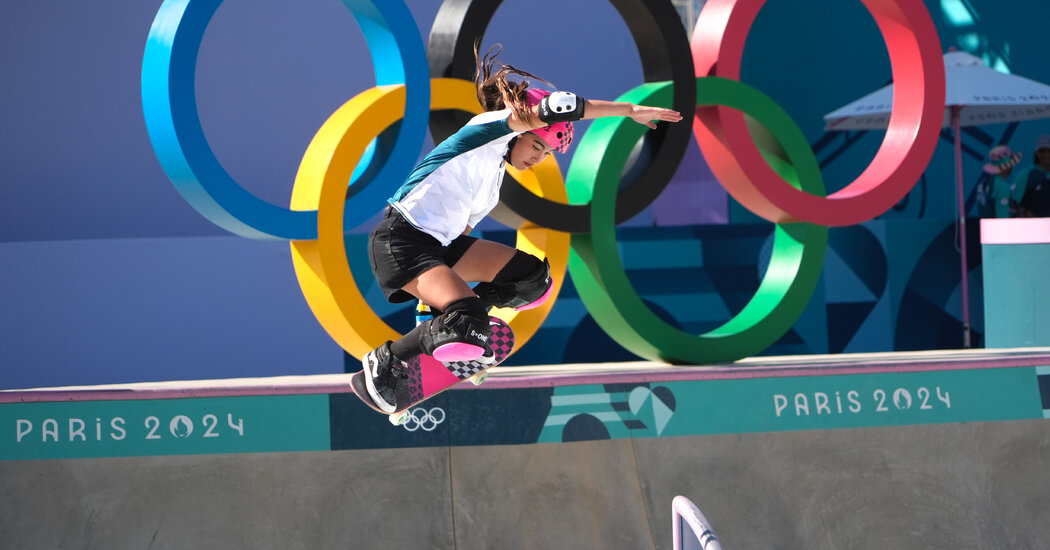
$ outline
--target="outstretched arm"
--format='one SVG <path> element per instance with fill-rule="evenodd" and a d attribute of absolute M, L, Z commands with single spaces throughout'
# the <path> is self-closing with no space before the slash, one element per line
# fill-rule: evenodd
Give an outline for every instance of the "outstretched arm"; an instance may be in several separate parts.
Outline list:
<path fill-rule="evenodd" d="M 631 103 L 599 100 L 586 100 L 582 119 L 591 119 L 614 116 L 628 117 L 639 123 L 655 130 L 657 121 L 676 122 L 682 120 L 681 114 L 673 110 L 664 108 L 636 105 Z M 532 106 L 531 110 L 533 115 L 531 123 L 519 120 L 517 116 L 512 113 L 508 120 L 511 129 L 517 132 L 522 132 L 544 127 L 548 124 L 539 119 L 539 106 Z"/>
<path fill-rule="evenodd" d="M 680 113 L 670 109 L 637 105 L 629 103 L 597 100 L 587 100 L 584 113 L 583 119 L 590 119 L 611 116 L 631 117 L 634 121 L 652 128 L 656 128 L 656 121 L 675 122 L 681 121 L 682 117 Z"/>

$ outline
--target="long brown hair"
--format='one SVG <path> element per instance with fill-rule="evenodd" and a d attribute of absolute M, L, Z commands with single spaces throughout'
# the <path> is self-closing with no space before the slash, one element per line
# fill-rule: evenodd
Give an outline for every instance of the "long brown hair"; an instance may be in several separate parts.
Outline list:
<path fill-rule="evenodd" d="M 485 112 L 504 109 L 510 107 L 518 119 L 530 124 L 533 120 L 533 115 L 528 105 L 525 91 L 531 86 L 529 80 L 532 79 L 549 84 L 546 80 L 496 60 L 502 49 L 502 44 L 492 45 L 484 56 L 480 56 L 480 39 L 474 45 L 476 64 L 475 81 L 477 97 Z M 512 81 L 508 79 L 508 75 L 517 75 L 525 79 Z"/>

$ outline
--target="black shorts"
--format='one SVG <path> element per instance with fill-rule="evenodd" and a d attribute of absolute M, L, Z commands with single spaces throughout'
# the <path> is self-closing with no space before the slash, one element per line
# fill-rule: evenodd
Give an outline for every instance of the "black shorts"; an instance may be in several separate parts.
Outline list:
<path fill-rule="evenodd" d="M 413 300 L 414 296 L 400 289 L 427 270 L 442 264 L 453 266 L 478 239 L 467 235 L 461 235 L 445 247 L 436 238 L 418 229 L 409 222 L 393 207 L 387 206 L 384 212 L 384 217 L 370 234 L 368 249 L 370 263 L 377 282 L 390 302 L 399 303 Z"/>

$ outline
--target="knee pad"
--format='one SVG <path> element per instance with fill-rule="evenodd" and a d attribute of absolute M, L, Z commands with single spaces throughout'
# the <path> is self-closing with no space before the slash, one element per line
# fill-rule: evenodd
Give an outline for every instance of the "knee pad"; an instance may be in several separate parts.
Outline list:
<path fill-rule="evenodd" d="M 500 307 L 509 307 L 518 310 L 530 309 L 539 306 L 549 297 L 552 287 L 549 262 L 545 259 L 541 261 L 532 255 L 519 250 L 497 275 L 491 283 L 479 283 L 474 289 L 484 304 Z"/>
<path fill-rule="evenodd" d="M 420 346 L 422 351 L 440 361 L 445 362 L 474 360 L 482 356 L 486 350 L 491 332 L 488 315 L 485 307 L 478 297 L 460 299 L 448 305 L 444 312 L 425 322 L 425 327 L 420 336 Z"/>

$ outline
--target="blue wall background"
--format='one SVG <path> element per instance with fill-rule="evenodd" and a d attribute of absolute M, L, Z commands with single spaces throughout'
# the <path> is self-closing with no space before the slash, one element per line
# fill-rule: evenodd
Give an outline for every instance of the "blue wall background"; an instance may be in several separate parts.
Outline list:
<path fill-rule="evenodd" d="M 144 43 L 160 1 L 69 2 L 9 0 L 0 9 L 0 106 L 0 388 L 341 372 L 349 361 L 311 315 L 295 281 L 287 244 L 258 242 L 228 235 L 195 212 L 168 182 L 152 152 L 142 116 L 139 82 Z M 350 12 L 337 0 L 295 2 L 226 0 L 216 13 L 202 43 L 197 73 L 198 106 L 208 141 L 229 173 L 257 196 L 286 205 L 299 159 L 316 130 L 336 107 L 373 84 L 371 59 Z M 953 244 L 955 205 L 950 141 L 942 140 L 925 176 L 902 203 L 873 222 L 831 230 L 829 256 L 815 297 L 792 331 L 765 353 L 816 353 L 961 347 L 958 253 Z M 642 295 L 683 327 L 704 332 L 741 306 L 759 278 L 771 228 L 731 202 L 711 176 L 694 144 L 672 183 L 656 203 L 620 230 L 626 265 Z M 889 82 L 890 68 L 881 36 L 860 2 L 769 0 L 748 37 L 742 80 L 768 93 L 791 113 L 819 154 L 831 192 L 861 173 L 881 141 L 880 133 L 825 135 L 821 116 Z M 505 44 L 504 59 L 590 98 L 612 98 L 642 82 L 638 55 L 618 12 L 605 0 L 520 2 L 505 0 L 483 40 Z M 1038 1 L 927 0 L 944 48 L 956 47 L 985 58 L 989 64 L 1038 81 L 1050 82 L 1042 26 L 1050 17 L 1050 5 Z M 513 364 L 633 359 L 616 345 L 604 346 L 600 356 L 582 352 L 579 343 L 607 340 L 588 315 L 569 284 L 536 339 L 512 360 Z M 1033 143 L 1050 125 L 1038 121 L 965 130 L 964 168 L 971 215 L 984 152 L 1005 139 L 1030 162 Z M 980 260 L 975 223 L 970 223 L 971 313 L 979 337 L 981 330 Z M 440 1 L 408 1 L 425 42 Z M 536 11 L 555 7 L 570 21 L 588 21 L 567 33 L 568 23 L 544 27 L 534 24 Z M 410 323 L 408 313 L 373 299 L 374 307 L 396 323 Z M 483 226 L 487 238 L 506 239 L 510 234 L 494 223 Z"/>

